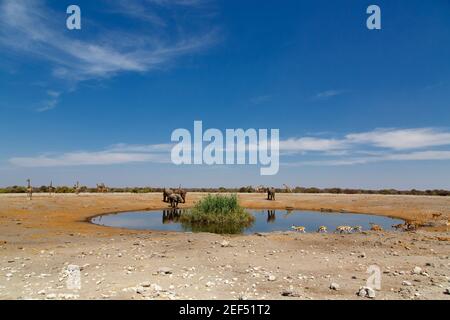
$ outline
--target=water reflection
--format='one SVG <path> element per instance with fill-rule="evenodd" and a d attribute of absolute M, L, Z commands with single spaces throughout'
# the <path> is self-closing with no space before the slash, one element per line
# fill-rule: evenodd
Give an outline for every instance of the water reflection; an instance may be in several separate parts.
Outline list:
<path fill-rule="evenodd" d="M 267 210 L 267 223 L 275 223 L 276 217 L 276 211 L 274 210 Z"/>
<path fill-rule="evenodd" d="M 162 211 L 162 223 L 164 224 L 179 223 L 180 218 L 182 213 L 182 209 L 168 209 Z"/>

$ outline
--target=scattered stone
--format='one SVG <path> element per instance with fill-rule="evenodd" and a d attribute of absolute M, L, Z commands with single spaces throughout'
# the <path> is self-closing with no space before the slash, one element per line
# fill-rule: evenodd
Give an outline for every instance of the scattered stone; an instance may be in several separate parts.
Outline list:
<path fill-rule="evenodd" d="M 450 287 L 448 288 L 446 288 L 444 292 L 444 294 L 450 295 Z"/>
<path fill-rule="evenodd" d="M 361 297 L 366 297 L 371 299 L 375 298 L 376 295 L 375 290 L 369 287 L 360 287 L 359 291 L 358 291 L 357 295 Z"/>
<path fill-rule="evenodd" d="M 158 269 L 158 273 L 161 274 L 172 274 L 172 269 L 168 267 L 162 267 Z"/>
<path fill-rule="evenodd" d="M 277 278 L 273 275 L 270 275 L 268 278 L 269 281 L 275 281 L 276 279 Z"/>
<path fill-rule="evenodd" d="M 282 296 L 291 297 L 300 297 L 301 295 L 297 292 L 292 289 L 284 289 L 281 293 Z"/>
<path fill-rule="evenodd" d="M 333 290 L 338 291 L 340 288 L 339 284 L 335 283 L 331 283 L 329 287 L 332 291 Z"/>
<path fill-rule="evenodd" d="M 221 245 L 221 247 L 230 247 L 231 246 L 229 242 L 225 240 L 224 240 L 220 243 Z"/>
<path fill-rule="evenodd" d="M 162 287 L 156 284 L 151 284 L 150 288 L 155 291 L 161 291 L 163 290 Z"/>
<path fill-rule="evenodd" d="M 404 286 L 412 286 L 412 283 L 408 281 L 403 281 L 402 284 Z"/>
<path fill-rule="evenodd" d="M 138 286 L 136 289 L 136 293 L 141 294 L 142 294 L 146 291 L 145 290 L 143 286 Z"/>
<path fill-rule="evenodd" d="M 422 272 L 422 268 L 421 268 L 417 266 L 415 267 L 414 268 L 412 272 L 414 274 L 421 274 Z"/>

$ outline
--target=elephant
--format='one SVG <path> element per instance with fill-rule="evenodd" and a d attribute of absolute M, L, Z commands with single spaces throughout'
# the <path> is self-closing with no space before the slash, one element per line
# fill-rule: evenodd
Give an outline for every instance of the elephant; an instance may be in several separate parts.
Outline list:
<path fill-rule="evenodd" d="M 267 188 L 267 200 L 275 200 L 275 190 L 272 186 L 272 188 Z"/>
<path fill-rule="evenodd" d="M 168 200 L 172 208 L 177 208 L 179 203 L 182 203 L 183 201 L 183 199 L 179 194 L 173 193 L 168 196 Z"/>
<path fill-rule="evenodd" d="M 165 188 L 164 187 L 163 194 L 163 202 L 169 202 L 169 196 L 174 193 L 171 189 Z"/>
<path fill-rule="evenodd" d="M 174 193 L 177 194 L 179 194 L 181 197 L 183 201 L 184 204 L 186 201 L 186 196 L 187 192 L 183 189 L 179 188 L 177 189 L 176 189 Z"/>

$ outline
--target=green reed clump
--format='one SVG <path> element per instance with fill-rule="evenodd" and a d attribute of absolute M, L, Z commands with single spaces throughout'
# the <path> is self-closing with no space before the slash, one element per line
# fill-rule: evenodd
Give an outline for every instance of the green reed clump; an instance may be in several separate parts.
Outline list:
<path fill-rule="evenodd" d="M 254 219 L 253 215 L 240 206 L 238 202 L 237 196 L 233 194 L 234 195 L 209 195 L 202 199 L 190 210 L 181 216 L 181 220 L 185 226 L 189 226 L 193 229 L 198 229 L 202 228 L 206 230 L 236 230 L 242 230 L 249 226 L 253 223 Z M 228 227 L 232 225 L 232 229 Z M 233 234 L 237 232 L 229 232 Z"/>

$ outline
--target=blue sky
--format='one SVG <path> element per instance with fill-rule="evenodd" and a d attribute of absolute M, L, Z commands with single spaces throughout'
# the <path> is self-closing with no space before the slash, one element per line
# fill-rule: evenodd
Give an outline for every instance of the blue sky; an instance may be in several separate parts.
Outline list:
<path fill-rule="evenodd" d="M 35 184 L 72 184 L 77 180 L 89 186 L 101 181 L 114 186 L 138 185 L 233 186 L 268 184 L 278 186 L 284 183 L 293 186 L 384 188 L 450 188 L 450 2 L 446 0 L 426 1 L 413 0 L 383 1 L 258 1 L 170 0 L 26 1 L 0 0 L 0 133 L 3 138 L 0 144 L 0 186 L 22 184 L 29 176 Z M 194 120 L 202 120 L 205 128 L 279 128 L 281 141 L 281 167 L 277 176 L 261 177 L 256 166 L 176 166 L 171 163 L 167 148 L 172 131 L 177 128 L 192 128 Z M 373 3 L 379 5 L 382 13 L 382 30 L 369 31 L 366 27 L 366 8 Z M 82 12 L 82 30 L 66 30 L 66 7 L 71 4 L 79 5 Z"/>

